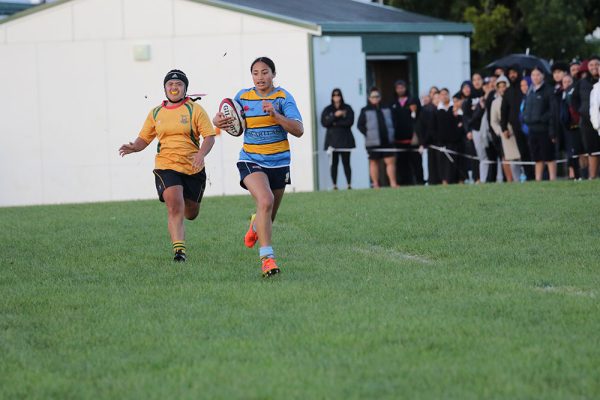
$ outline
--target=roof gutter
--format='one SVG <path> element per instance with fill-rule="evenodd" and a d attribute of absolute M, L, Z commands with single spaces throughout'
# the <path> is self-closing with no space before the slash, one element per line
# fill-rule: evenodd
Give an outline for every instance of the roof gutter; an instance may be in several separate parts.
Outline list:
<path fill-rule="evenodd" d="M 441 22 L 440 23 L 422 22 L 392 23 L 375 23 L 353 22 L 324 22 L 320 24 L 324 34 L 339 33 L 337 34 L 350 33 L 408 33 L 431 34 L 456 34 L 471 35 L 474 30 L 472 24 L 468 23 L 463 23 Z"/>
<path fill-rule="evenodd" d="M 73 0 L 58 0 L 51 3 L 46 3 L 38 5 L 35 5 L 23 11 L 14 14 L 6 18 L 0 20 L 0 24 L 2 24 L 24 17 L 55 6 L 72 1 Z"/>

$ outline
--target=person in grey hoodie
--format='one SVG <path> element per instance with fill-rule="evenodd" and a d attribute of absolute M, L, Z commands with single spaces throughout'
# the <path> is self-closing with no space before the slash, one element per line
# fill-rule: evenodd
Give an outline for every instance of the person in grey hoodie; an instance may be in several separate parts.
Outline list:
<path fill-rule="evenodd" d="M 544 82 L 544 73 L 537 67 L 532 70 L 531 74 L 532 84 L 526 96 L 523 114 L 524 121 L 527 125 L 529 129 L 529 142 L 532 159 L 535 161 L 535 177 L 536 181 L 542 181 L 545 164 L 548 165 L 549 180 L 555 180 L 557 172 L 556 155 L 554 143 L 556 142 L 555 132 L 553 131 L 552 116 L 556 110 L 553 110 L 553 89 L 548 84 Z"/>
<path fill-rule="evenodd" d="M 394 140 L 394 125 L 391 109 L 381 106 L 381 93 L 375 86 L 369 90 L 368 105 L 362 108 L 357 123 L 358 130 L 365 136 L 365 145 L 367 149 L 369 157 L 369 170 L 373 188 L 380 188 L 379 175 L 379 162 L 383 159 L 387 176 L 391 187 L 398 187 L 396 177 L 395 154 L 392 147 Z"/>

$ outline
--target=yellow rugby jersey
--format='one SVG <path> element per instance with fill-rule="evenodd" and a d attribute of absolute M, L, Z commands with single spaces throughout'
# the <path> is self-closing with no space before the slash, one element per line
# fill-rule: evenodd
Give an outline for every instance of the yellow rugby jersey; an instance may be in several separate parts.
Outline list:
<path fill-rule="evenodd" d="M 199 172 L 192 167 L 192 159 L 200 147 L 200 137 L 204 138 L 215 135 L 214 127 L 205 110 L 198 104 L 188 98 L 181 104 L 174 106 L 167 106 L 165 101 L 159 106 L 150 111 L 139 134 L 140 138 L 149 144 L 154 138 L 158 139 L 157 153 L 155 159 L 155 169 L 169 169 L 190 175 Z"/>

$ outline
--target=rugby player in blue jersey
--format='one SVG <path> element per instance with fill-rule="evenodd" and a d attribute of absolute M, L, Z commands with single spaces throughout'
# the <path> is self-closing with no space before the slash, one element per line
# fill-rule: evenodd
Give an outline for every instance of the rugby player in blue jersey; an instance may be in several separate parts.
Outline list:
<path fill-rule="evenodd" d="M 258 57 L 250 66 L 254 87 L 240 90 L 234 98 L 241 105 L 245 112 L 246 128 L 244 132 L 244 142 L 237 165 L 240 175 L 240 185 L 249 191 L 256 203 L 256 213 L 252 215 L 249 228 L 244 239 L 245 245 L 251 249 L 258 240 L 263 277 L 267 277 L 280 272 L 272 246 L 272 225 L 285 191 L 285 186 L 291 183 L 290 172 L 290 148 L 288 140 L 288 133 L 300 138 L 304 132 L 302 118 L 292 95 L 284 89 L 273 85 L 276 70 L 273 61 L 266 57 Z M 233 118 L 227 118 L 221 113 L 217 113 L 213 120 L 214 125 L 222 129 L 228 128 Z"/>

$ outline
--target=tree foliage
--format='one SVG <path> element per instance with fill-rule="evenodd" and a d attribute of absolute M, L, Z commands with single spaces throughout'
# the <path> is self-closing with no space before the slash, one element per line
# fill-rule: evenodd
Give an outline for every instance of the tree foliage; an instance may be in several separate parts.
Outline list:
<path fill-rule="evenodd" d="M 456 22 L 470 22 L 474 27 L 474 33 L 471 40 L 472 62 L 474 68 L 484 65 L 499 57 L 511 53 L 522 53 L 529 49 L 530 53 L 551 60 L 569 60 L 573 58 L 586 58 L 593 51 L 591 46 L 585 42 L 584 37 L 600 25 L 600 8 L 597 0 L 450 0 L 443 1 L 433 0 L 385 0 L 386 4 L 414 12 Z"/>
<path fill-rule="evenodd" d="M 483 14 L 477 7 L 471 6 L 467 7 L 463 13 L 465 21 L 471 23 L 474 27 L 474 32 L 471 45 L 473 50 L 483 52 L 487 52 L 497 47 L 497 42 L 501 37 L 509 32 L 512 26 L 512 22 L 510 18 L 510 10 L 503 5 L 498 5 L 490 9 L 490 1 L 485 1 Z"/>

